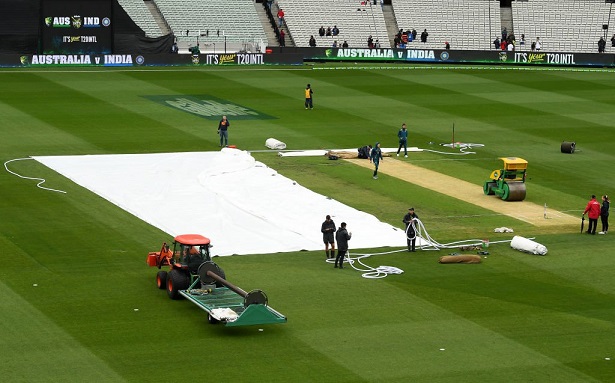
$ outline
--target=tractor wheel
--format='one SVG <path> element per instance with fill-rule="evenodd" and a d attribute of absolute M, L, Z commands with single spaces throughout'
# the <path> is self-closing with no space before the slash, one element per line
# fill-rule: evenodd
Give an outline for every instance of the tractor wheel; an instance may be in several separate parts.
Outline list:
<path fill-rule="evenodd" d="M 215 324 L 219 323 L 219 320 L 215 318 L 210 314 L 208 314 L 208 322 L 211 324 Z"/>
<path fill-rule="evenodd" d="M 497 186 L 497 183 L 494 181 L 486 181 L 484 184 L 483 190 L 485 195 L 494 195 L 495 193 L 493 190 L 493 188 Z"/>
<path fill-rule="evenodd" d="M 156 282 L 158 289 L 166 289 L 167 279 L 168 274 L 167 271 L 159 271 L 157 274 L 156 278 Z"/>
<path fill-rule="evenodd" d="M 185 290 L 190 286 L 190 280 L 189 275 L 181 271 L 174 269 L 169 272 L 167 278 L 167 282 L 166 286 L 168 295 L 170 299 L 176 300 L 181 299 L 183 295 L 179 294 L 179 290 Z"/>

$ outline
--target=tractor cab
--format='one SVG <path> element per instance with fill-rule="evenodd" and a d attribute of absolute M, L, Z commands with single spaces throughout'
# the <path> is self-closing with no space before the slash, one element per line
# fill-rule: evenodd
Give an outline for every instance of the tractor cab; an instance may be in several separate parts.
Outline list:
<path fill-rule="evenodd" d="M 198 271 L 201 264 L 211 261 L 210 248 L 210 239 L 198 234 L 184 234 L 175 237 L 172 246 L 164 242 L 160 251 L 148 253 L 147 261 L 147 265 L 161 269 L 167 265 L 170 269 L 168 272 L 164 270 L 160 270 L 157 274 L 156 280 L 158 288 L 163 289 L 171 287 L 169 294 L 176 300 L 179 296 L 178 290 L 187 288 L 198 280 Z M 170 277 L 173 279 L 167 282 Z"/>
<path fill-rule="evenodd" d="M 154 266 L 160 269 L 164 266 L 171 266 L 171 268 L 179 268 L 188 269 L 190 264 L 195 264 L 199 262 L 196 267 L 202 263 L 211 260 L 210 251 L 211 244 L 209 239 L 201 235 L 195 234 L 176 235 L 173 242 L 172 247 L 165 242 L 162 246 L 161 250 L 157 252 L 149 252 L 147 262 L 149 266 Z M 196 269 L 193 273 L 196 274 Z"/>
<path fill-rule="evenodd" d="M 201 235 L 195 234 L 187 234 L 185 235 L 180 235 L 175 237 L 173 245 L 173 258 L 171 262 L 173 263 L 174 267 L 178 267 L 188 269 L 192 274 L 196 274 L 200 265 L 206 261 L 211 261 L 210 251 L 209 250 L 211 246 L 209 239 Z"/>

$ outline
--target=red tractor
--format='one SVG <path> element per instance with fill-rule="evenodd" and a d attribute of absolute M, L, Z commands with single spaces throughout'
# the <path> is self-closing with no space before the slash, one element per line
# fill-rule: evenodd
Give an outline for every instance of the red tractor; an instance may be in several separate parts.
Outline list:
<path fill-rule="evenodd" d="M 167 243 L 163 243 L 161 250 L 157 252 L 149 252 L 147 259 L 147 265 L 161 269 L 168 266 L 170 271 L 161 270 L 157 273 L 156 280 L 157 287 L 160 289 L 166 289 L 169 297 L 174 300 L 183 298 L 179 291 L 184 290 L 200 288 L 201 284 L 198 273 L 199 267 L 205 262 L 210 262 L 211 260 L 209 249 L 211 247 L 209 239 L 199 234 L 185 234 L 176 236 L 174 239 L 172 250 Z M 218 268 L 218 275 L 224 279 L 225 275 L 222 269 Z"/>
<path fill-rule="evenodd" d="M 147 257 L 147 264 L 158 269 L 169 267 L 169 271 L 159 270 L 156 277 L 156 284 L 159 289 L 166 289 L 169 297 L 174 300 L 184 298 L 195 304 L 208 313 L 208 322 L 213 323 L 223 323 L 227 326 L 239 326 L 284 323 L 288 320 L 285 316 L 268 306 L 268 298 L 262 290 L 254 290 L 247 292 L 226 280 L 224 272 L 218 265 L 212 262 L 209 250 L 211 246 L 209 238 L 196 234 L 186 234 L 175 237 L 172 250 L 167 243 L 163 243 L 161 250 L 157 252 L 150 252 Z"/>

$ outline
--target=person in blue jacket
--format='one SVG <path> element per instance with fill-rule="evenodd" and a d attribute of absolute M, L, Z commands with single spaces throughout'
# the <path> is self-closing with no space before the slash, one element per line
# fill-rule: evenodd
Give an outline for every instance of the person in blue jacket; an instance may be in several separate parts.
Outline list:
<path fill-rule="evenodd" d="M 377 173 L 378 173 L 379 162 L 384 159 L 383 158 L 382 153 L 379 142 L 376 142 L 376 143 L 372 149 L 370 157 L 370 162 L 373 162 L 375 166 L 375 169 L 373 173 L 373 179 L 378 179 Z"/>
<path fill-rule="evenodd" d="M 407 152 L 407 143 L 408 133 L 407 128 L 405 123 L 402 123 L 402 127 L 399 131 L 397 135 L 399 140 L 399 147 L 397 153 L 398 157 L 402 147 L 402 145 L 404 149 L 404 153 L 405 157 L 408 157 Z"/>

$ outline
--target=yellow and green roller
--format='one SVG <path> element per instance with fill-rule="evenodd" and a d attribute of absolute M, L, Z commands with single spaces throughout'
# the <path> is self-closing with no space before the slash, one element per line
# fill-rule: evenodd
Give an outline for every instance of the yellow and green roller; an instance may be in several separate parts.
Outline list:
<path fill-rule="evenodd" d="M 485 195 L 495 195 L 506 201 L 521 201 L 525 199 L 526 193 L 526 188 L 525 183 L 527 167 L 528 162 L 522 158 L 514 157 L 502 157 L 504 165 L 502 169 L 494 170 L 490 176 L 490 180 L 485 181 L 483 189 Z"/>

